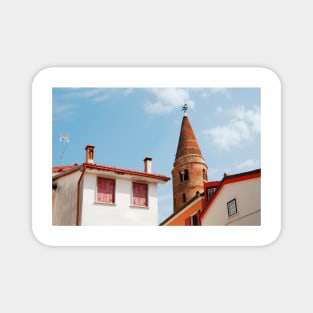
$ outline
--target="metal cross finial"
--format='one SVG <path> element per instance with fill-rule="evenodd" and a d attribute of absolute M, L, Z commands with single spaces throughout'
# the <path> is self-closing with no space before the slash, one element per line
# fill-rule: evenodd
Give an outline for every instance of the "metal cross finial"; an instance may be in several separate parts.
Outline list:
<path fill-rule="evenodd" d="M 187 103 L 185 103 L 182 108 L 182 110 L 186 115 L 187 109 L 188 111 L 188 107 Z"/>

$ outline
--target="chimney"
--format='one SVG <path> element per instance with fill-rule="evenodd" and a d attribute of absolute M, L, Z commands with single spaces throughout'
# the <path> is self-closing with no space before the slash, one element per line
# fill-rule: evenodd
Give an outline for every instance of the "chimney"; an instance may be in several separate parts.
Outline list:
<path fill-rule="evenodd" d="M 147 156 L 144 160 L 144 172 L 147 173 L 152 173 L 152 158 L 148 157 Z"/>
<path fill-rule="evenodd" d="M 88 144 L 85 148 L 86 152 L 86 163 L 94 163 L 94 148 L 96 147 L 89 145 Z"/>

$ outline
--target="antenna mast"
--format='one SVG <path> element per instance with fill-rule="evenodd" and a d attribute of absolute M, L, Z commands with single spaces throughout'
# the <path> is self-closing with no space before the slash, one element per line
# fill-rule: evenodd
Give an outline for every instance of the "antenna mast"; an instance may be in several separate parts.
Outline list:
<path fill-rule="evenodd" d="M 61 134 L 59 139 L 62 144 L 63 142 L 63 147 L 60 158 L 61 158 L 62 162 L 62 165 L 64 165 L 64 155 L 68 145 L 69 141 L 69 134 Z"/>

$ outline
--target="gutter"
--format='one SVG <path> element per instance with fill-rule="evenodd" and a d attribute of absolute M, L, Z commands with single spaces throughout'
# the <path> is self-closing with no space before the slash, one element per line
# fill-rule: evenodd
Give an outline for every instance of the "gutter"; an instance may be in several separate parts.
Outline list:
<path fill-rule="evenodd" d="M 85 164 L 82 165 L 83 169 L 81 175 L 78 181 L 77 188 L 77 201 L 76 218 L 76 226 L 79 226 L 80 219 L 79 219 L 81 211 L 80 208 L 80 186 L 81 182 L 86 170 L 86 168 Z"/>

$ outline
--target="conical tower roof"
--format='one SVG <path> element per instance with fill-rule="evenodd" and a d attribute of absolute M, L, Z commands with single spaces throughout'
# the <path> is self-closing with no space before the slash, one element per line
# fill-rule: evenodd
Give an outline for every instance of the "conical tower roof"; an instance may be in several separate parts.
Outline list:
<path fill-rule="evenodd" d="M 188 155 L 200 155 L 202 158 L 202 154 L 198 143 L 194 133 L 187 115 L 185 115 L 182 121 L 179 139 L 176 155 L 175 161 L 179 159 L 180 157 Z"/>

